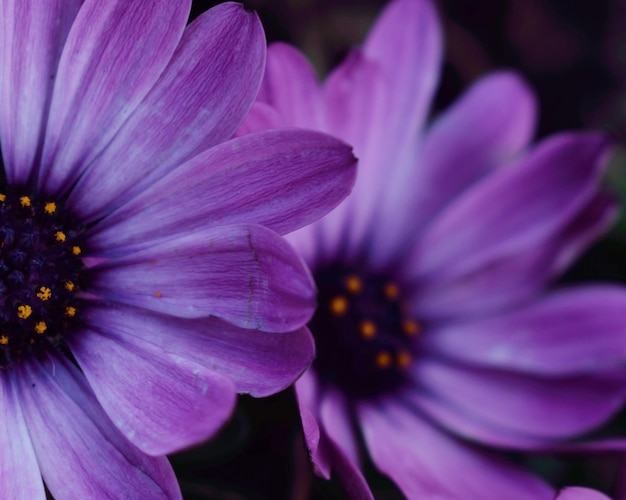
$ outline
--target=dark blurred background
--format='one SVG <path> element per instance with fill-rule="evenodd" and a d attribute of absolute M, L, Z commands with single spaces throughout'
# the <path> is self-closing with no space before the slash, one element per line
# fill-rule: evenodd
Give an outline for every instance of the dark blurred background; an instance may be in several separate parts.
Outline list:
<path fill-rule="evenodd" d="M 490 70 L 505 67 L 522 72 L 537 92 L 541 108 L 538 138 L 565 129 L 599 129 L 609 133 L 622 148 L 626 143 L 626 0 L 437 0 L 445 35 L 445 61 L 434 113 L 446 107 L 474 80 Z M 338 483 L 314 478 L 307 460 L 293 392 L 289 390 L 276 396 L 261 400 L 242 397 L 233 420 L 216 439 L 205 445 L 171 457 L 186 499 L 256 499 L 261 500 L 346 498 Z M 285 41 L 297 46 L 310 57 L 322 77 L 362 40 L 371 24 L 387 1 L 380 0 L 246 0 L 245 6 L 257 11 L 264 25 L 268 41 Z M 569 484 L 591 485 L 609 492 L 615 479 L 617 462 L 611 457 L 596 457 L 591 461 L 576 457 L 568 458 L 511 456 L 558 485 Z M 626 226 L 623 216 L 612 232 L 587 252 L 562 280 L 568 282 L 599 280 L 626 283 Z M 607 174 L 607 184 L 619 196 L 626 192 L 626 155 L 619 148 Z M 402 498 L 392 484 L 369 467 L 367 474 L 378 499 Z M 602 432 L 618 432 L 626 436 L 626 416 L 621 415 Z M 193 2 L 192 18 L 219 2 L 198 0 Z"/>

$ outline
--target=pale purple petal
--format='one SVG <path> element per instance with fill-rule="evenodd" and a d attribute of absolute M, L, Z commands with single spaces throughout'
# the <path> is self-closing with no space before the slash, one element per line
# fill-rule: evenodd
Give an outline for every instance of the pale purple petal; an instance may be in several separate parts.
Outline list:
<path fill-rule="evenodd" d="M 314 221 L 335 206 L 350 192 L 356 172 L 355 161 L 347 145 L 327 135 L 303 130 L 272 130 L 239 137 L 214 147 L 180 167 L 105 219 L 94 226 L 90 246 L 110 250 L 126 245 L 146 242 L 167 235 L 187 234 L 196 229 L 235 223 L 255 223 L 269 227 L 282 234 Z"/>
<path fill-rule="evenodd" d="M 558 291 L 528 306 L 516 309 L 512 312 L 481 320 L 460 322 L 438 328 L 424 337 L 421 345 L 430 352 L 461 362 L 487 367 L 539 375 L 565 376 L 574 374 L 595 373 L 626 365 L 626 323 L 623 318 L 626 307 L 626 291 L 616 287 L 585 286 Z"/>
<path fill-rule="evenodd" d="M 617 412 L 626 400 L 626 375 L 622 370 L 602 371 L 594 374 L 552 378 L 517 374 L 513 372 L 443 363 L 423 358 L 413 369 L 413 375 L 421 390 L 435 394 L 458 412 L 471 418 L 479 419 L 490 425 L 519 434 L 526 434 L 533 438 L 555 439 L 568 437 L 585 432 L 601 424 Z"/>
<path fill-rule="evenodd" d="M 593 490 L 589 488 L 579 487 L 567 487 L 560 491 L 554 500 L 610 500 L 610 498 L 599 491 Z"/>
<path fill-rule="evenodd" d="M 455 198 L 496 168 L 510 161 L 527 147 L 533 135 L 536 118 L 536 102 L 532 92 L 521 78 L 512 73 L 491 73 L 477 82 L 447 111 L 429 129 L 420 148 L 419 157 L 412 165 L 387 181 L 384 201 L 377 212 L 376 233 L 371 242 L 373 246 L 370 252 L 379 265 L 395 257 L 401 249 L 412 243 L 440 211 Z"/>
<path fill-rule="evenodd" d="M 341 449 L 339 449 L 331 443 L 332 462 L 333 472 L 336 472 L 337 477 L 345 492 L 351 500 L 374 500 L 374 496 L 367 483 L 360 469 L 356 466 L 354 462 L 346 457 Z"/>
<path fill-rule="evenodd" d="M 255 102 L 245 120 L 234 135 L 234 137 L 237 137 L 260 131 L 287 126 L 282 118 L 274 108 L 262 102 Z"/>
<path fill-rule="evenodd" d="M 417 414 L 397 404 L 381 404 L 361 404 L 358 410 L 367 448 L 374 463 L 380 471 L 390 476 L 408 498 L 482 498 L 488 490 L 490 498 L 541 500 L 551 500 L 554 494 L 549 486 L 500 458 L 488 454 L 456 440 L 425 421 Z"/>
<path fill-rule="evenodd" d="M 89 291 L 111 301 L 126 304 L 176 316 L 192 318 L 213 315 L 245 328 L 253 328 L 269 331 L 291 331 L 304 325 L 311 318 L 315 305 L 315 287 L 308 270 L 293 249 L 282 237 L 262 226 L 243 224 L 217 227 L 167 240 L 121 258 L 112 259 L 93 269 L 94 277 Z"/>
<path fill-rule="evenodd" d="M 44 2 L 19 2 L 4 0 L 0 4 L 0 41 L 0 140 L 6 175 L 9 183 L 23 183 L 27 181 L 40 150 L 59 58 L 68 33 L 81 4 L 82 0 L 52 0 Z"/>
<path fill-rule="evenodd" d="M 162 455 L 180 450 L 209 438 L 217 432 L 230 416 L 235 405 L 236 395 L 234 384 L 226 377 L 198 363 L 169 352 L 136 336 L 127 335 L 105 322 L 91 324 L 69 341 L 73 353 L 98 400 L 117 428 L 134 444 L 143 451 L 151 455 Z M 136 318 L 128 327 L 142 327 Z"/>
<path fill-rule="evenodd" d="M 156 499 L 182 499 L 174 473 L 165 457 L 150 457 L 144 454 L 122 436 L 100 406 L 77 368 L 61 358 L 51 358 L 44 362 L 19 366 L 20 397 L 29 431 L 45 483 L 55 498 L 124 498 L 129 496 Z"/>
<path fill-rule="evenodd" d="M 152 87 L 164 69 L 181 37 L 190 9 L 190 0 L 173 1 L 167 0 L 154 0 L 148 3 L 142 0 L 119 0 L 106 2 L 90 1 L 83 5 L 70 31 L 59 62 L 58 73 L 51 102 L 39 179 L 39 186 L 49 192 L 58 192 L 71 186 L 79 173 L 106 145 Z"/>
<path fill-rule="evenodd" d="M 70 196 L 68 206 L 76 209 L 85 218 L 92 220 L 119 206 L 181 164 L 203 151 L 230 138 L 241 123 L 252 105 L 262 79 L 265 56 L 265 42 L 262 28 L 257 16 L 235 3 L 223 3 L 209 10 L 194 21 L 186 30 L 172 60 L 157 83 L 107 147 L 93 162 Z"/>
<path fill-rule="evenodd" d="M 341 392 L 333 388 L 328 388 L 322 393 L 319 405 L 319 414 L 321 423 L 324 430 L 336 446 L 345 454 L 345 458 L 358 467 L 361 463 L 358 446 L 358 438 L 354 431 L 351 419 L 350 408 L 349 403 Z"/>
<path fill-rule="evenodd" d="M 11 499 L 30 499 L 37 500 L 46 498 L 40 471 L 20 404 L 19 389 L 16 388 L 14 373 L 10 371 L 3 371 L 0 375 L 0 424 L 0 477 L 1 493 L 4 498 Z"/>
<path fill-rule="evenodd" d="M 151 313 L 146 310 L 106 305 L 92 305 L 81 314 L 89 325 L 105 325 L 109 335 L 116 335 L 121 338 L 136 337 L 139 341 L 151 343 L 161 351 L 192 360 L 231 380 L 234 384 L 238 393 L 249 393 L 255 397 L 264 397 L 275 393 L 291 385 L 310 363 L 314 354 L 314 345 L 310 332 L 304 327 L 296 331 L 281 333 L 268 333 L 255 330 L 239 328 L 214 318 L 184 319 Z"/>

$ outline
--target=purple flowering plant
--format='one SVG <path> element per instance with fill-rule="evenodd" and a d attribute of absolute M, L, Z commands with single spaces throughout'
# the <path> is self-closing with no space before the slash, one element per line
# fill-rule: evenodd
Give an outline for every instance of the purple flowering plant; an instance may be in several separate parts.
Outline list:
<path fill-rule="evenodd" d="M 439 20 L 430 0 L 392 0 L 363 42 L 322 84 L 304 55 L 282 43 L 270 45 L 265 79 L 256 104 L 240 132 L 291 125 L 328 132 L 354 145 L 360 169 L 353 192 L 341 205 L 319 221 L 288 236 L 310 267 L 318 288 L 318 309 L 309 325 L 316 341 L 317 358 L 295 385 L 305 437 L 316 472 L 327 479 L 334 471 L 354 498 L 372 497 L 361 473 L 365 455 L 410 498 L 486 498 L 496 498 L 553 499 L 557 492 L 541 480 L 506 460 L 488 447 L 528 451 L 549 450 L 598 426 L 615 414 L 626 402 L 626 321 L 626 290 L 607 285 L 557 287 L 553 281 L 615 220 L 617 202 L 599 186 L 611 150 L 607 139 L 598 133 L 564 132 L 532 144 L 537 108 L 533 93 L 521 77 L 505 70 L 482 77 L 446 111 L 427 123 L 440 72 L 442 46 Z"/>
<path fill-rule="evenodd" d="M 322 133 L 301 130 L 269 131 L 230 140 L 253 104 L 263 77 L 266 45 L 258 17 L 232 2 L 210 9 L 186 27 L 191 0 L 54 0 L 43 2 L 3 0 L 0 4 L 0 141 L 3 163 L 0 194 L 0 491 L 2 498 L 46 498 L 45 485 L 54 498 L 180 498 L 180 490 L 165 455 L 213 436 L 231 414 L 238 392 L 264 397 L 288 386 L 310 363 L 315 347 L 305 325 L 314 311 L 315 285 L 300 258 L 281 236 L 319 218 L 346 196 L 353 182 L 356 165 L 349 146 Z"/>

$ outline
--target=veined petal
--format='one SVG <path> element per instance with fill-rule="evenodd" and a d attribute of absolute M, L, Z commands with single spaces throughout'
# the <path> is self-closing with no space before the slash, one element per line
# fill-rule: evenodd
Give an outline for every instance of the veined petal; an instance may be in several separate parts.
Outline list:
<path fill-rule="evenodd" d="M 263 31 L 257 15 L 246 10 L 239 4 L 227 2 L 210 9 L 189 25 L 171 61 L 154 87 L 105 149 L 92 163 L 71 194 L 67 204 L 89 220 L 99 218 L 128 200 L 195 155 L 230 138 L 240 125 L 253 103 L 261 81 L 265 59 L 265 43 Z"/>
<path fill-rule="evenodd" d="M 0 428 L 0 480 L 2 495 L 9 499 L 31 499 L 38 500 L 46 498 L 40 471 L 19 401 L 20 396 L 14 380 L 14 373 L 10 371 L 4 371 L 0 376 L 0 417 L 2 424 Z"/>
<path fill-rule="evenodd" d="M 398 252 L 415 241 L 427 225 L 454 199 L 491 171 L 513 159 L 527 147 L 533 135 L 536 121 L 536 101 L 534 95 L 523 80 L 514 73 L 498 72 L 483 78 L 476 83 L 448 110 L 427 131 L 415 161 L 386 182 L 386 195 L 377 212 L 376 235 L 371 241 L 373 247 L 370 252 L 378 265 L 382 265 L 397 257 Z"/>
<path fill-rule="evenodd" d="M 58 63 L 67 35 L 83 0 L 51 0 L 43 3 L 3 0 L 0 4 L 0 108 L 0 140 L 6 176 L 9 183 L 25 183 L 31 173 L 35 159 L 40 152 Z"/>
<path fill-rule="evenodd" d="M 487 491 L 492 498 L 539 500 L 550 500 L 555 496 L 550 487 L 521 469 L 496 457 L 460 442 L 423 420 L 420 415 L 390 401 L 386 404 L 360 405 L 358 411 L 367 447 L 374 463 L 382 472 L 390 476 L 408 498 L 484 498 Z"/>
<path fill-rule="evenodd" d="M 332 208 L 348 194 L 354 181 L 356 161 L 347 145 L 325 134 L 301 130 L 271 130 L 237 138 L 210 149 L 180 167 L 93 227 L 90 242 L 93 248 L 111 250 L 115 248 L 147 241 L 166 235 L 186 234 L 197 229 L 235 223 L 253 223 L 263 225 L 283 234 L 314 221 Z"/>
<path fill-rule="evenodd" d="M 174 452 L 200 442 L 214 435 L 230 416 L 234 407 L 236 396 L 234 384 L 221 374 L 189 359 L 165 352 L 152 343 L 143 341 L 136 336 L 124 334 L 114 328 L 109 328 L 106 320 L 98 325 L 92 324 L 70 340 L 72 351 L 98 400 L 117 428 L 136 446 L 149 455 L 162 455 Z M 136 318 L 132 325 L 136 327 L 139 322 Z"/>
<path fill-rule="evenodd" d="M 89 325 L 99 326 L 110 337 L 127 339 L 130 335 L 132 343 L 145 342 L 152 344 L 162 353 L 166 353 L 191 360 L 232 381 L 238 393 L 249 393 L 255 397 L 264 397 L 276 393 L 292 384 L 310 363 L 314 355 L 314 345 L 310 332 L 304 327 L 296 331 L 281 333 L 269 333 L 256 330 L 239 328 L 215 318 L 185 319 L 152 313 L 143 309 L 94 304 L 81 314 Z"/>
<path fill-rule="evenodd" d="M 623 313 L 626 309 L 626 291 L 620 288 L 605 286 L 586 286 L 558 291 L 530 305 L 492 318 L 451 324 L 424 336 L 422 345 L 431 352 L 458 361 L 484 367 L 496 368 L 539 375 L 562 376 L 587 373 L 592 374 L 626 365 L 626 326 Z"/>
<path fill-rule="evenodd" d="M 112 259 L 95 268 L 91 292 L 111 301 L 126 304 L 180 317 L 202 317 L 213 315 L 245 328 L 255 328 L 267 331 L 291 331 L 303 326 L 313 314 L 315 295 L 313 280 L 299 257 L 284 239 L 263 226 L 241 224 L 217 227 L 171 239 L 120 258 Z"/>
<path fill-rule="evenodd" d="M 120 0 L 109 2 L 87 0 L 82 7 L 70 31 L 59 62 L 58 73 L 51 102 L 39 179 L 39 186 L 49 192 L 58 192 L 69 187 L 75 182 L 77 175 L 104 147 L 152 87 L 164 69 L 181 37 L 190 9 L 190 0 L 172 2 L 168 0 L 154 0 L 148 3 L 142 0 Z"/>
<path fill-rule="evenodd" d="M 33 363 L 19 367 L 20 396 L 25 417 L 44 481 L 55 498 L 123 498 L 129 495 L 158 499 L 182 499 L 174 473 L 165 457 L 150 457 L 144 454 L 122 436 L 99 405 L 81 373 L 70 363 L 59 357 L 40 363 Z"/>

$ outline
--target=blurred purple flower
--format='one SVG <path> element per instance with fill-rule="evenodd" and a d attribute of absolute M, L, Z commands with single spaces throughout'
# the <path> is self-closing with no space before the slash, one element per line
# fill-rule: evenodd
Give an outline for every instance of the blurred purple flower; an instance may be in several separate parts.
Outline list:
<path fill-rule="evenodd" d="M 437 83 L 441 62 L 441 36 L 437 14 L 428 0 L 394 0 L 383 13 L 360 50 L 355 50 L 320 86 L 308 61 L 294 49 L 277 43 L 269 48 L 266 75 L 257 104 L 239 133 L 282 125 L 295 125 L 329 132 L 353 144 L 361 167 L 354 190 L 345 202 L 323 219 L 289 236 L 313 271 L 319 292 L 317 312 L 310 326 L 316 341 L 317 358 L 296 385 L 306 438 L 316 469 L 325 478 L 336 468 L 356 497 L 370 495 L 358 470 L 364 449 L 378 469 L 392 478 L 409 498 L 483 498 L 486 490 L 491 498 L 554 498 L 555 491 L 534 477 L 460 437 L 496 447 L 529 450 L 544 449 L 589 430 L 610 418 L 625 402 L 626 292 L 611 285 L 545 289 L 614 219 L 617 205 L 599 186 L 608 151 L 606 139 L 593 133 L 562 133 L 531 147 L 536 115 L 535 97 L 520 76 L 502 71 L 480 79 L 448 110 L 426 127 L 425 122 Z"/>
<path fill-rule="evenodd" d="M 235 3 L 226 3 L 208 11 L 187 27 L 190 0 L 60 0 L 41 3 L 5 0 L 0 5 L 0 137 L 4 166 L 0 190 L 0 418 L 0 484 L 3 498 L 46 498 L 42 478 L 55 498 L 180 498 L 180 491 L 165 455 L 212 436 L 231 414 L 238 391 L 262 397 L 285 388 L 307 367 L 313 356 L 313 341 L 305 325 L 314 311 L 314 283 L 300 258 L 280 236 L 320 217 L 349 193 L 355 172 L 351 148 L 328 136 L 312 131 L 269 131 L 229 141 L 252 106 L 263 77 L 266 44 L 258 18 Z"/>
<path fill-rule="evenodd" d="M 581 487 L 568 487 L 561 490 L 557 495 L 556 500 L 610 500 L 608 496 L 604 495 L 604 494 L 592 489 Z"/>

